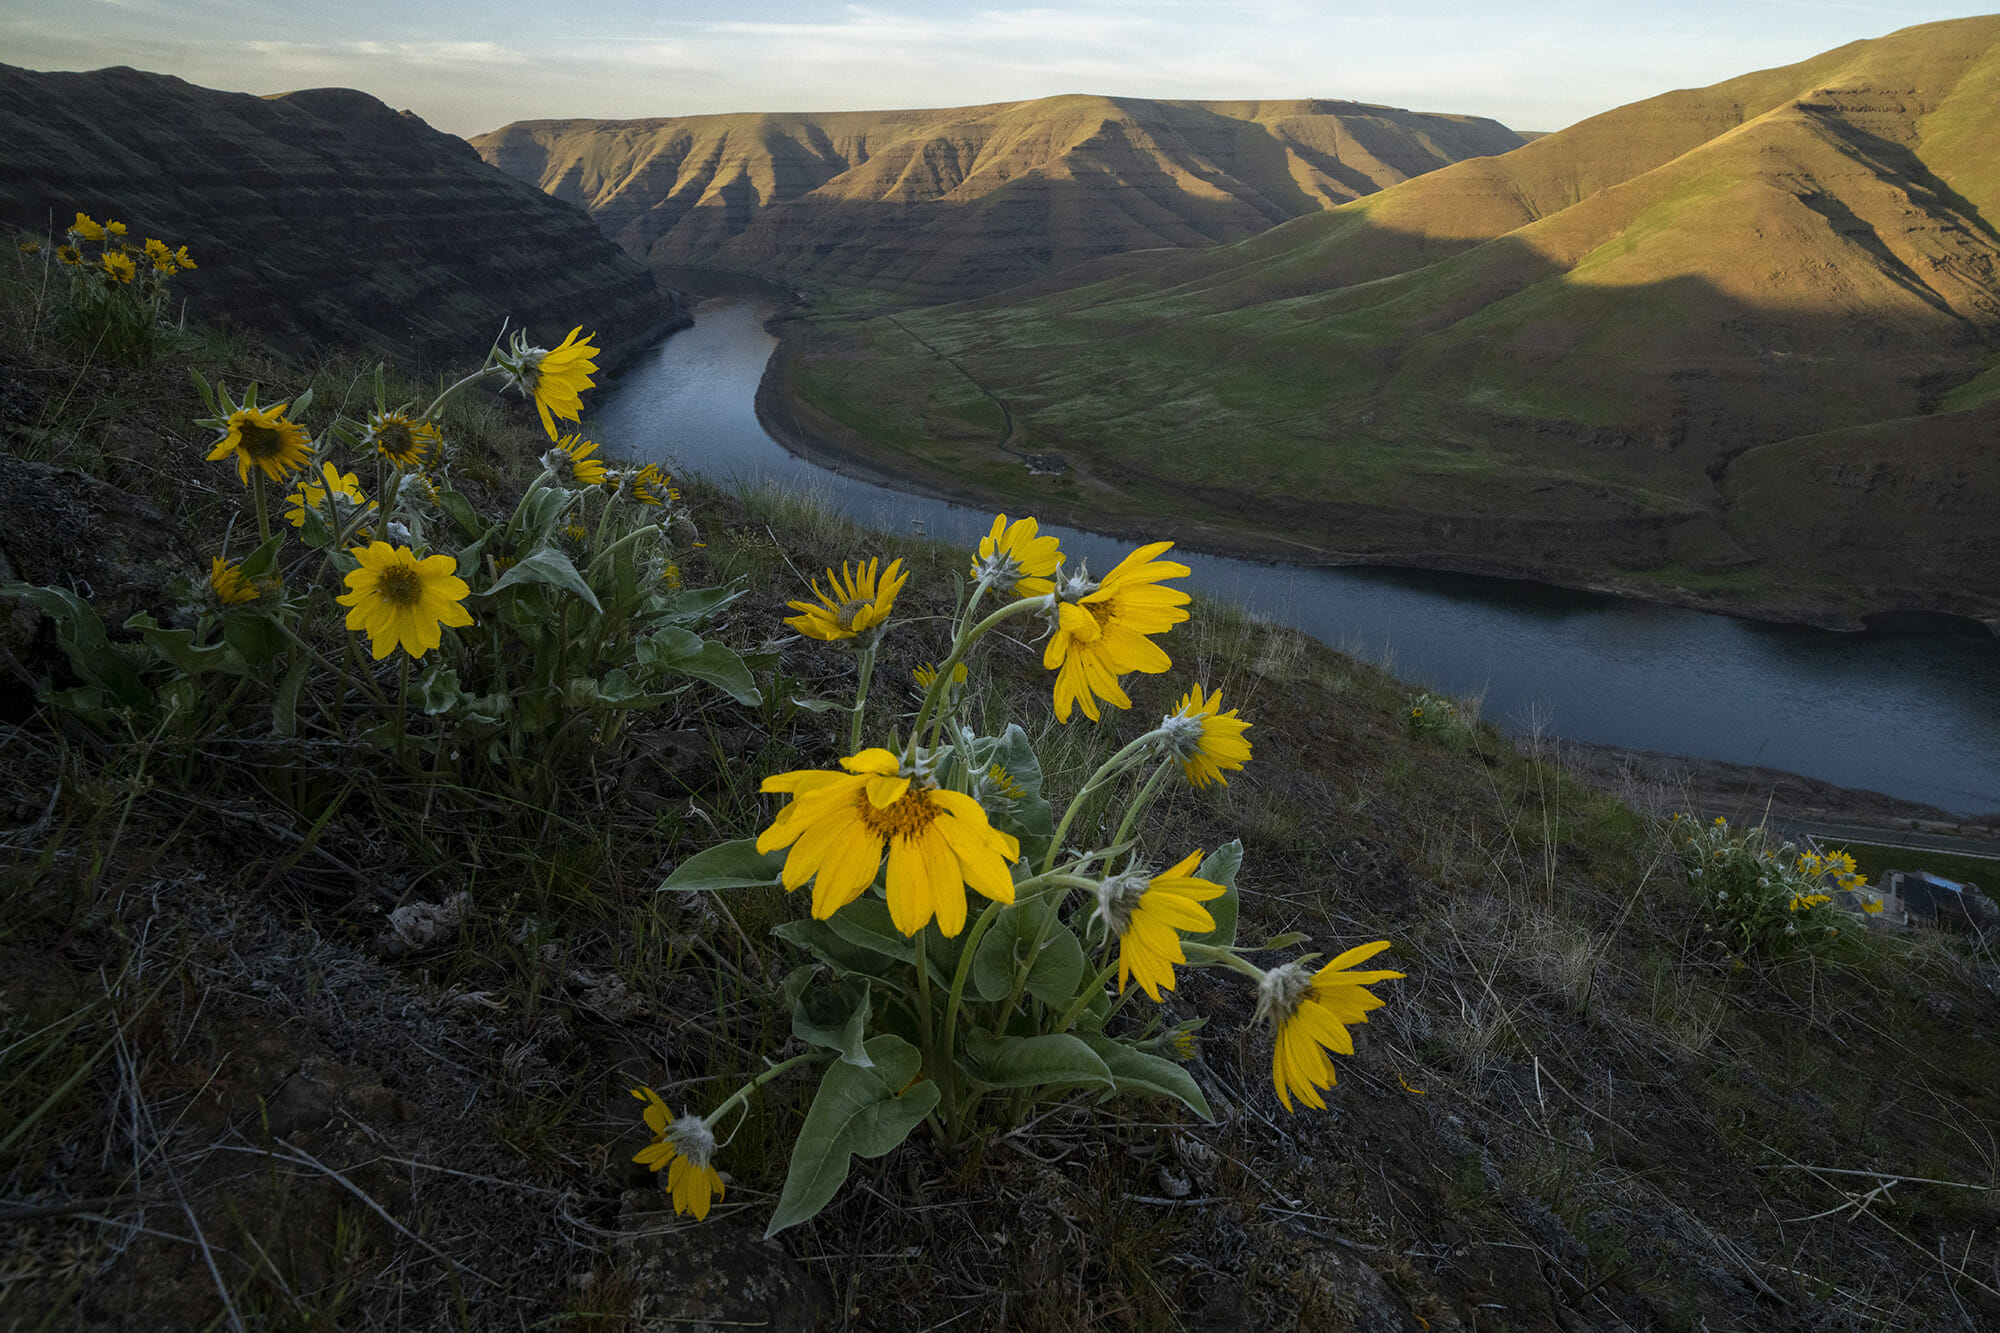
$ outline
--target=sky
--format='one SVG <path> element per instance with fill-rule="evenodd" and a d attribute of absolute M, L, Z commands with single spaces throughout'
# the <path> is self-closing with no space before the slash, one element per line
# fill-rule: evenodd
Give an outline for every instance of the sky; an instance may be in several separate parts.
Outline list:
<path fill-rule="evenodd" d="M 1993 6 L 1908 2 L 1820 3 L 1815 0 L 1666 0 L 1650 5 L 1548 1 L 1514 5 L 1445 0 L 1414 6 L 1299 0 L 1089 0 L 1066 4 L 810 3 L 764 0 L 693 4 L 670 0 L 341 0 L 0 0 L 0 60 L 29 68 L 81 70 L 125 64 L 221 89 L 267 94 L 320 86 L 357 87 L 446 131 L 471 136 L 520 119 L 659 117 L 718 112 L 855 110 L 972 105 L 1070 93 L 1217 100 L 1323 97 L 1493 117 L 1518 130 L 1550 130 L 1672 88 L 1697 87 L 1919 23 L 1984 13 Z"/>

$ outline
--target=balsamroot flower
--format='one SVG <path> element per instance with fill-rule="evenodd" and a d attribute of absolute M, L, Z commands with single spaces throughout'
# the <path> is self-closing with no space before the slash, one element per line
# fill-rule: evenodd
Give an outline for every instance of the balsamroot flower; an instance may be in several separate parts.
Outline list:
<path fill-rule="evenodd" d="M 442 554 L 419 559 L 410 548 L 377 541 L 364 548 L 352 549 L 360 567 L 344 576 L 350 591 L 335 601 L 350 608 L 345 623 L 347 630 L 365 630 L 370 637 L 372 654 L 378 661 L 399 645 L 414 658 L 441 645 L 441 626 L 470 626 L 474 620 L 461 604 L 471 589 L 455 575 L 456 559 Z"/>
<path fill-rule="evenodd" d="M 74 244 L 62 243 L 57 246 L 56 255 L 59 261 L 65 265 L 74 267 L 80 265 L 82 261 L 81 251 Z"/>
<path fill-rule="evenodd" d="M 225 606 L 241 604 L 257 600 L 260 594 L 254 583 L 243 573 L 239 565 L 219 557 L 213 557 L 208 582 L 215 596 Z"/>
<path fill-rule="evenodd" d="M 865 566 L 843 563 L 841 575 L 836 575 L 830 567 L 826 572 L 831 594 L 822 591 L 816 579 L 812 590 L 820 605 L 795 600 L 787 604 L 802 614 L 786 618 L 785 623 L 807 636 L 826 641 L 854 638 L 889 618 L 896 596 L 908 578 L 899 558 L 881 570 L 878 559 L 871 559 Z"/>
<path fill-rule="evenodd" d="M 144 245 L 144 251 L 150 260 L 155 270 L 166 275 L 173 275 L 179 267 L 173 252 L 165 243 L 155 238 L 147 238 Z"/>
<path fill-rule="evenodd" d="M 282 403 L 270 408 L 242 407 L 231 413 L 227 420 L 224 435 L 207 456 L 207 461 L 218 461 L 234 455 L 241 482 L 248 486 L 253 465 L 274 483 L 282 483 L 293 472 L 307 466 L 311 452 L 311 441 L 304 428 L 284 417 L 288 404 Z"/>
<path fill-rule="evenodd" d="M 364 508 L 371 510 L 376 506 L 367 500 L 354 473 L 340 473 L 333 463 L 321 463 L 319 483 L 302 479 L 288 499 L 287 521 L 294 527 L 303 528 L 307 511 L 311 510 L 327 518 L 337 528 L 343 527 L 352 514 Z"/>
<path fill-rule="evenodd" d="M 840 761 L 846 772 L 799 770 L 765 779 L 761 791 L 790 793 L 793 798 L 756 842 L 760 854 L 790 847 L 780 880 L 788 892 L 814 880 L 812 916 L 824 920 L 861 895 L 874 880 L 887 852 L 887 903 L 896 928 L 913 936 L 935 917 L 941 932 L 949 938 L 961 932 L 967 916 L 966 885 L 1001 904 L 1014 902 L 1014 885 L 1006 863 L 1020 859 L 1018 839 L 992 828 L 981 805 L 963 793 L 922 785 L 903 772 L 895 753 L 872 747 Z"/>
<path fill-rule="evenodd" d="M 596 486 L 605 482 L 609 474 L 603 459 L 591 457 L 599 445 L 572 433 L 557 440 L 556 447 L 545 453 L 541 460 L 545 468 L 563 485 L 574 487 Z"/>
<path fill-rule="evenodd" d="M 1306 965 L 1291 962 L 1263 975 L 1255 1018 L 1268 1018 L 1275 1028 L 1273 1083 L 1287 1110 L 1293 1112 L 1292 1096 L 1317 1109 L 1326 1108 L 1320 1090 L 1334 1086 L 1337 1078 L 1327 1052 L 1352 1055 L 1354 1047 L 1347 1025 L 1365 1023 L 1367 1012 L 1386 1003 L 1364 989 L 1368 985 L 1405 976 L 1393 971 L 1354 972 L 1346 970 L 1390 947 L 1389 941 L 1378 941 L 1345 951 L 1308 978 Z"/>
<path fill-rule="evenodd" d="M 193 260 L 187 247 L 184 243 L 176 249 L 173 258 L 179 268 L 185 270 L 193 270 L 198 267 Z"/>
<path fill-rule="evenodd" d="M 532 398 L 551 441 L 559 438 L 555 420 L 580 421 L 582 391 L 595 386 L 591 374 L 597 367 L 593 359 L 599 350 L 591 343 L 594 333 L 578 341 L 579 325 L 554 350 L 530 346 L 523 332 L 516 332 L 511 349 L 500 357 L 500 364 L 513 385 Z"/>
<path fill-rule="evenodd" d="M 687 1115 L 677 1118 L 652 1089 L 634 1089 L 630 1093 L 647 1104 L 642 1117 L 657 1139 L 631 1158 L 657 1174 L 664 1166 L 668 1171 L 667 1185 L 677 1214 L 693 1214 L 697 1220 L 704 1220 L 714 1200 L 724 1196 L 724 1185 L 718 1172 L 711 1164 L 716 1147 L 712 1130 L 703 1118 Z"/>
<path fill-rule="evenodd" d="M 104 254 L 101 258 L 101 264 L 106 274 L 114 281 L 120 284 L 130 283 L 136 277 L 136 266 L 129 255 L 120 251 L 112 251 Z"/>
<path fill-rule="evenodd" d="M 365 442 L 390 463 L 402 470 L 420 467 L 440 440 L 435 427 L 427 421 L 413 419 L 401 411 L 370 413 Z"/>
<path fill-rule="evenodd" d="M 656 464 L 647 463 L 627 478 L 624 489 L 627 497 L 637 503 L 649 506 L 660 506 L 679 497 L 678 491 L 671 486 L 671 479 Z"/>
<path fill-rule="evenodd" d="M 912 675 L 919 689 L 928 692 L 935 683 L 938 676 L 938 669 L 935 664 L 927 662 L 913 668 Z M 956 686 L 965 684 L 968 678 L 968 669 L 966 664 L 962 661 L 954 666 L 950 674 L 950 684 Z"/>
<path fill-rule="evenodd" d="M 1184 773 L 1192 786 L 1199 789 L 1218 781 L 1227 786 L 1222 769 L 1240 770 L 1251 757 L 1251 746 L 1242 735 L 1251 725 L 1238 719 L 1236 710 L 1220 713 L 1220 688 L 1206 696 L 1198 683 L 1180 701 L 1175 712 L 1164 717 L 1161 725 L 1166 751 L 1180 761 Z"/>
<path fill-rule="evenodd" d="M 1099 905 L 1096 912 L 1119 942 L 1119 987 L 1121 994 L 1133 976 L 1155 1003 L 1162 1000 L 1160 991 L 1174 989 L 1173 965 L 1187 962 L 1179 934 L 1212 931 L 1217 923 L 1202 903 L 1223 895 L 1226 887 L 1191 876 L 1203 853 L 1198 849 L 1157 877 L 1132 872 L 1107 878 L 1098 888 Z"/>
<path fill-rule="evenodd" d="M 1159 585 L 1162 580 L 1189 574 L 1187 565 L 1154 559 L 1171 548 L 1171 541 L 1144 546 L 1125 558 L 1100 581 L 1092 582 L 1084 570 L 1063 580 L 1057 627 L 1045 651 L 1044 666 L 1059 671 L 1053 692 L 1058 721 L 1067 722 L 1073 705 L 1079 704 L 1090 720 L 1099 721 L 1098 698 L 1124 710 L 1132 706 L 1118 679 L 1132 670 L 1155 675 L 1171 668 L 1171 658 L 1146 636 L 1158 634 L 1187 619 L 1188 593 Z"/>
<path fill-rule="evenodd" d="M 71 235 L 87 240 L 102 240 L 105 234 L 103 228 L 86 214 L 78 211 L 72 225 L 68 230 Z"/>
<path fill-rule="evenodd" d="M 1018 597 L 1046 595 L 1054 590 L 1052 576 L 1062 560 L 1058 539 L 1052 536 L 1038 536 L 1038 521 L 1031 517 L 1009 523 L 1005 514 L 995 516 L 990 533 L 980 540 L 971 570 L 972 578 L 984 579 Z"/>

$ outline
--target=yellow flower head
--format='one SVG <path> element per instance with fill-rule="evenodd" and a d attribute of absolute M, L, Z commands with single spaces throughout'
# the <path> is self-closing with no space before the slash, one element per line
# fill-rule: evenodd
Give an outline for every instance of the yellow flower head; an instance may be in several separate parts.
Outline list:
<path fill-rule="evenodd" d="M 865 565 L 843 565 L 839 576 L 830 568 L 826 571 L 831 593 L 822 592 L 816 580 L 812 589 L 820 605 L 795 600 L 788 604 L 802 614 L 786 618 L 785 623 L 809 637 L 829 641 L 853 638 L 888 619 L 897 595 L 909 576 L 901 568 L 901 559 L 894 560 L 884 569 L 879 569 L 879 559 L 872 559 Z"/>
<path fill-rule="evenodd" d="M 345 623 L 347 630 L 365 630 L 370 636 L 372 655 L 379 660 L 397 645 L 416 658 L 441 644 L 441 626 L 468 626 L 474 620 L 461 604 L 471 589 L 455 575 L 456 559 L 446 554 L 419 559 L 410 548 L 378 541 L 352 551 L 360 566 L 344 577 L 350 591 L 335 600 L 350 608 Z"/>
<path fill-rule="evenodd" d="M 1872 899 L 1862 904 L 1864 911 L 1869 914 L 1879 914 L 1885 909 L 1885 902 L 1880 899 Z"/>
<path fill-rule="evenodd" d="M 17 242 L 17 249 L 21 254 L 32 257 L 40 254 L 42 247 L 39 241 L 32 238 L 24 238 Z"/>
<path fill-rule="evenodd" d="M 80 250 L 73 244 L 64 243 L 57 246 L 56 255 L 60 262 L 69 266 L 79 266 L 83 259 Z"/>
<path fill-rule="evenodd" d="M 1236 710 L 1220 713 L 1220 688 L 1205 696 L 1198 683 L 1181 699 L 1175 712 L 1163 718 L 1161 727 L 1168 752 L 1178 759 L 1192 787 L 1203 788 L 1215 782 L 1228 783 L 1221 770 L 1240 770 L 1251 757 L 1251 746 L 1242 735 L 1251 725 L 1238 719 Z"/>
<path fill-rule="evenodd" d="M 1031 517 L 1009 523 L 1005 513 L 995 517 L 989 534 L 980 540 L 971 570 L 971 577 L 989 579 L 993 585 L 1009 591 L 1018 597 L 1045 595 L 1055 590 L 1052 576 L 1062 560 L 1058 539 L 1052 536 L 1038 536 L 1038 521 Z"/>
<path fill-rule="evenodd" d="M 433 424 L 398 411 L 370 413 L 366 441 L 379 455 L 398 468 L 409 469 L 421 466 L 433 448 L 441 442 Z"/>
<path fill-rule="evenodd" d="M 964 793 L 922 785 L 902 773 L 896 754 L 875 747 L 839 761 L 846 772 L 799 770 L 765 779 L 761 791 L 790 793 L 793 798 L 756 842 L 761 854 L 790 847 L 780 881 L 788 891 L 814 881 L 812 916 L 825 920 L 862 894 L 875 879 L 887 853 L 887 904 L 896 929 L 913 936 L 935 917 L 942 934 L 953 938 L 965 927 L 967 884 L 995 902 L 1013 903 L 1014 885 L 1006 863 L 1020 859 L 1018 839 L 991 827 L 983 807 Z"/>
<path fill-rule="evenodd" d="M 1058 672 L 1053 696 L 1058 721 L 1067 722 L 1073 706 L 1080 703 L 1085 714 L 1095 722 L 1100 716 L 1096 701 L 1100 698 L 1124 710 L 1131 702 L 1119 684 L 1119 677 L 1133 671 L 1156 674 L 1171 668 L 1171 658 L 1147 636 L 1158 634 L 1187 619 L 1188 593 L 1160 585 L 1162 580 L 1188 575 L 1186 565 L 1155 559 L 1173 546 L 1169 541 L 1140 547 L 1096 583 L 1083 572 L 1064 578 L 1057 628 L 1045 650 L 1044 666 Z"/>
<path fill-rule="evenodd" d="M 698 1221 L 705 1219 L 713 1201 L 724 1196 L 724 1185 L 719 1173 L 711 1164 L 716 1147 L 712 1131 L 704 1119 L 690 1115 L 677 1118 L 652 1089 L 632 1089 L 630 1094 L 647 1103 L 642 1117 L 657 1139 L 631 1158 L 657 1174 L 664 1166 L 668 1171 L 667 1187 L 671 1195 L 677 1215 L 692 1214 Z"/>
<path fill-rule="evenodd" d="M 1186 962 L 1179 934 L 1212 931 L 1216 923 L 1207 909 L 1199 905 L 1226 893 L 1224 886 L 1190 876 L 1203 854 L 1199 849 L 1162 874 L 1149 878 L 1135 871 L 1107 878 L 1099 885 L 1097 915 L 1119 942 L 1119 987 L 1122 994 L 1129 978 L 1136 977 L 1139 984 L 1155 1002 L 1161 1001 L 1161 991 L 1174 989 L 1173 965 Z"/>
<path fill-rule="evenodd" d="M 131 282 L 136 275 L 136 267 L 131 257 L 123 252 L 114 251 L 105 253 L 100 259 L 104 271 L 112 280 L 122 285 Z"/>
<path fill-rule="evenodd" d="M 223 605 L 236 605 L 257 600 L 259 593 L 255 585 L 241 570 L 240 566 L 219 556 L 212 558 L 209 585 L 217 598 Z"/>
<path fill-rule="evenodd" d="M 651 506 L 658 506 L 679 498 L 679 494 L 671 485 L 671 478 L 655 464 L 647 463 L 627 478 L 625 492 L 628 498 L 640 504 Z"/>
<path fill-rule="evenodd" d="M 284 417 L 288 403 L 268 408 L 242 407 L 232 413 L 228 419 L 223 437 L 207 456 L 208 461 L 219 461 L 234 454 L 242 483 L 248 486 L 252 467 L 258 467 L 272 482 L 284 482 L 292 472 L 304 467 L 310 459 L 311 442 L 304 428 Z"/>
<path fill-rule="evenodd" d="M 544 454 L 541 460 L 545 468 L 563 485 L 575 487 L 595 486 L 604 483 L 609 474 L 601 458 L 592 457 L 599 446 L 572 433 L 557 440 L 555 447 Z"/>
<path fill-rule="evenodd" d="M 677 563 L 668 563 L 662 570 L 660 575 L 662 584 L 671 591 L 680 591 L 684 586 L 682 571 Z"/>
<path fill-rule="evenodd" d="M 105 233 L 103 227 L 84 213 L 78 212 L 72 225 L 69 229 L 71 235 L 87 240 L 103 240 Z"/>
<path fill-rule="evenodd" d="M 501 359 L 513 385 L 532 398 L 551 441 L 559 438 L 555 420 L 580 421 L 582 391 L 595 386 L 590 374 L 597 368 L 593 359 L 598 350 L 591 342 L 592 334 L 578 342 L 579 325 L 554 350 L 529 346 L 523 333 L 516 333 L 511 351 Z"/>
<path fill-rule="evenodd" d="M 1802 910 L 1809 910 L 1832 900 L 1828 894 L 1799 894 L 1792 897 L 1788 906 L 1788 911 L 1795 912 Z"/>
<path fill-rule="evenodd" d="M 146 238 L 144 251 L 152 263 L 154 268 L 162 274 L 171 275 L 177 271 L 178 266 L 172 250 L 163 242 L 155 238 Z"/>
<path fill-rule="evenodd" d="M 286 520 L 294 527 L 303 528 L 307 510 L 317 511 L 337 528 L 342 527 L 353 511 L 363 508 L 374 509 L 374 504 L 368 501 L 360 487 L 357 475 L 351 472 L 343 474 L 331 463 L 321 463 L 319 483 L 302 480 L 289 496 Z"/>
<path fill-rule="evenodd" d="M 126 224 L 111 219 L 104 224 L 104 230 L 107 235 L 115 237 L 121 237 L 127 234 Z"/>
<path fill-rule="evenodd" d="M 1292 962 L 1263 975 L 1256 1017 L 1270 1019 L 1275 1029 L 1273 1084 L 1287 1110 L 1293 1112 L 1292 1097 L 1320 1110 L 1326 1105 L 1320 1090 L 1333 1087 L 1337 1080 L 1327 1053 L 1353 1054 L 1354 1046 L 1347 1026 L 1367 1022 L 1367 1013 L 1385 1003 L 1364 988 L 1368 985 L 1405 976 L 1393 971 L 1354 972 L 1347 970 L 1391 946 L 1388 941 L 1378 941 L 1345 951 L 1308 978 L 1305 965 Z"/>
<path fill-rule="evenodd" d="M 173 258 L 179 268 L 185 270 L 193 270 L 197 268 L 187 247 L 183 244 L 176 249 Z"/>
<path fill-rule="evenodd" d="M 912 673 L 917 686 L 928 693 L 937 680 L 938 668 L 932 663 L 926 662 L 913 669 Z M 968 670 L 964 661 L 955 665 L 950 675 L 950 682 L 954 685 L 962 685 L 968 680 Z"/>

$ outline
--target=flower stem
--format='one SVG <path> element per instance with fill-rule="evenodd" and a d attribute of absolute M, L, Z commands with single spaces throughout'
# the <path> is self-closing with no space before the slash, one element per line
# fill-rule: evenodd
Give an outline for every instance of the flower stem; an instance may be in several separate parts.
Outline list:
<path fill-rule="evenodd" d="M 423 419 L 430 422 L 449 399 L 466 387 L 493 372 L 493 352 L 489 351 L 489 359 L 480 368 L 441 391 L 423 413 Z"/>
<path fill-rule="evenodd" d="M 860 752 L 866 705 L 880 640 L 871 638 L 867 647 L 860 649 L 858 656 L 858 681 L 855 701 L 850 710 L 850 730 L 849 753 L 854 754 Z M 914 732 L 910 744 L 914 748 L 916 738 Z"/>
<path fill-rule="evenodd" d="M 1063 839 L 1085 799 L 1129 765 L 1138 754 L 1158 737 L 1159 732 L 1155 730 L 1140 737 L 1128 744 L 1099 767 L 1072 798 L 1051 840 L 1042 868 L 1044 873 L 1050 869 L 1063 843 Z"/>
<path fill-rule="evenodd" d="M 906 766 L 913 763 L 915 750 L 927 723 L 950 685 L 952 673 L 962 661 L 973 643 L 1004 621 L 1015 616 L 1042 610 L 1052 603 L 1052 596 L 1019 599 L 997 609 L 969 630 L 964 630 L 957 635 L 948 658 L 938 665 L 936 677 L 927 691 L 912 729 L 904 759 Z"/>
<path fill-rule="evenodd" d="M 1116 846 L 1124 842 L 1137 817 L 1152 800 L 1162 780 L 1174 762 L 1172 755 L 1164 759 L 1147 780 L 1144 786 L 1129 806 L 1110 845 Z"/>
<path fill-rule="evenodd" d="M 269 543 L 271 536 L 268 509 L 264 486 L 265 479 L 262 470 L 258 469 L 252 473 L 252 487 L 261 543 Z"/>
<path fill-rule="evenodd" d="M 833 1057 L 831 1052 L 813 1051 L 789 1059 L 767 1069 L 743 1085 L 727 1099 L 704 1117 L 704 1121 L 712 1126 L 732 1107 L 746 1100 L 751 1092 L 790 1069 L 806 1062 L 827 1060 Z"/>
<path fill-rule="evenodd" d="M 1067 1033 L 1091 1002 L 1101 993 L 1104 986 L 1117 971 L 1117 964 L 1115 960 L 1106 964 L 1096 975 L 1090 984 L 1083 989 L 1072 1003 L 1059 1017 L 1049 1031 L 1058 1034 Z"/>

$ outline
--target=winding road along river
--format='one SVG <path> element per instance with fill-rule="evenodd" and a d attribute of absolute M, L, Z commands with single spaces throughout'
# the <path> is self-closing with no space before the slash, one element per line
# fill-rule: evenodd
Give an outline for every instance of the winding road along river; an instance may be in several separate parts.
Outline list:
<path fill-rule="evenodd" d="M 1383 662 L 1404 679 L 1457 696 L 1482 695 L 1484 714 L 1517 731 L 1532 724 L 1565 739 L 1765 766 L 1972 814 L 2000 811 L 2000 638 L 1968 623 L 1926 618 L 1860 634 L 1771 625 L 1517 581 L 1416 571 L 1288 566 L 1177 552 L 1192 569 L 1194 590 L 1235 601 L 1355 654 Z M 761 428 L 753 405 L 758 382 L 777 341 L 762 328 L 771 308 L 746 298 L 705 302 L 695 324 L 643 355 L 611 384 L 594 422 L 607 450 L 746 487 L 768 484 L 812 487 L 857 521 L 881 529 L 971 545 L 990 525 L 991 513 L 906 494 L 834 473 L 791 455 Z M 1130 545 L 1066 529 L 1045 527 L 1100 570 L 1122 557 Z"/>

